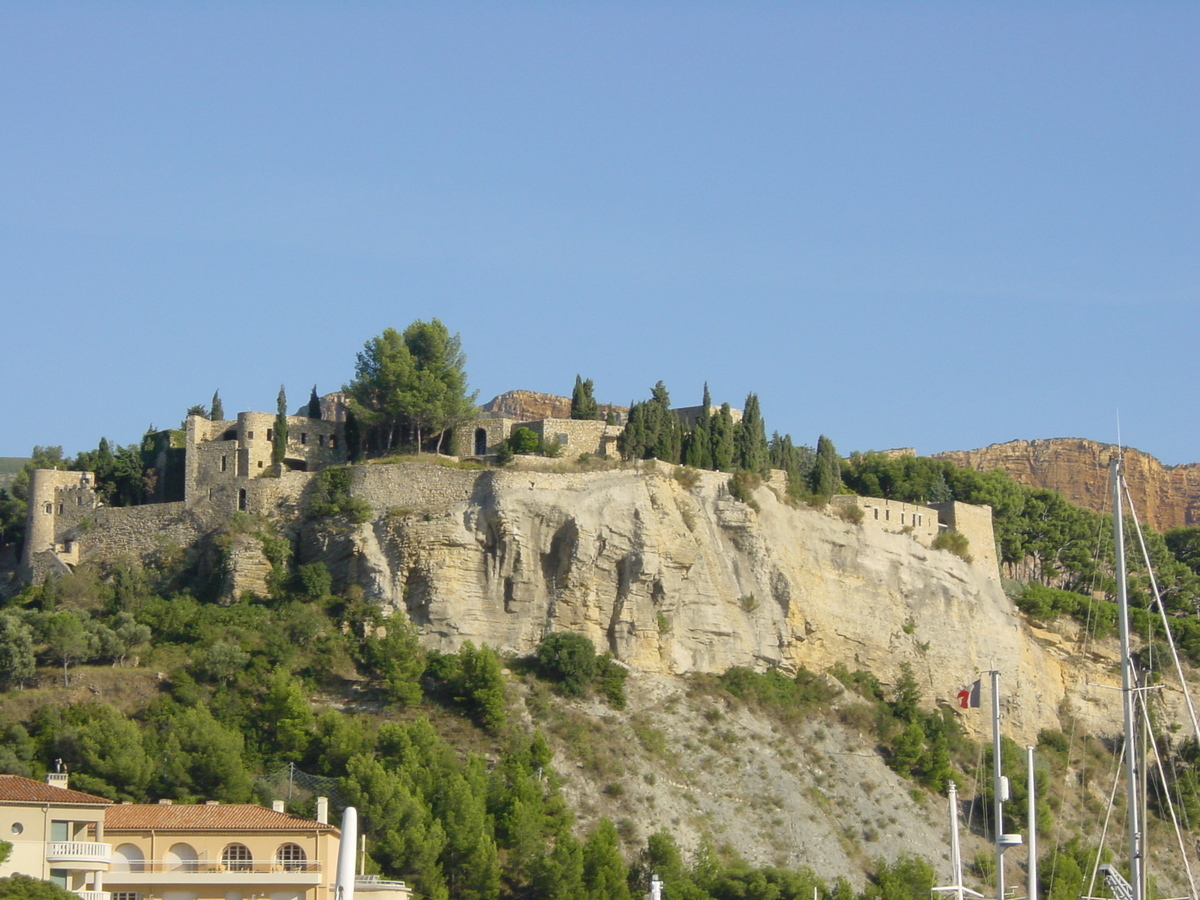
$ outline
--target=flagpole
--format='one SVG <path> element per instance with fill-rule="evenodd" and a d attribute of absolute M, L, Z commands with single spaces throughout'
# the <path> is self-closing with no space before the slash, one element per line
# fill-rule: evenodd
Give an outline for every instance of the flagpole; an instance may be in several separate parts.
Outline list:
<path fill-rule="evenodd" d="M 999 679 L 1001 673 L 993 668 L 989 673 L 991 677 L 991 694 L 993 737 L 993 779 L 995 859 L 997 900 L 1005 900 L 1005 892 L 1003 858 L 1005 847 L 1002 841 L 1003 829 L 1002 825 L 1003 803 L 1006 798 L 1003 780 L 1001 758 Z"/>

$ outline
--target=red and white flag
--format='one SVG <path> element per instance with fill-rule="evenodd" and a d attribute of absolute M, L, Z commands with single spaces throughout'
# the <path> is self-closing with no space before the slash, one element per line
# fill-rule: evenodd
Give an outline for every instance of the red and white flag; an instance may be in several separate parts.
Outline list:
<path fill-rule="evenodd" d="M 958 692 L 957 697 L 959 707 L 964 709 L 980 707 L 981 680 L 977 679 L 971 684 Z"/>

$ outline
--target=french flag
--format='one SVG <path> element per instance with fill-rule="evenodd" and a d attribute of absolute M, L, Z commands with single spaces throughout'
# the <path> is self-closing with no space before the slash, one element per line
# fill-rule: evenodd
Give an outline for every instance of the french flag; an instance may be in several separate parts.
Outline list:
<path fill-rule="evenodd" d="M 981 679 L 976 679 L 972 684 L 958 692 L 957 697 L 959 707 L 963 709 L 974 708 L 980 708 Z"/>

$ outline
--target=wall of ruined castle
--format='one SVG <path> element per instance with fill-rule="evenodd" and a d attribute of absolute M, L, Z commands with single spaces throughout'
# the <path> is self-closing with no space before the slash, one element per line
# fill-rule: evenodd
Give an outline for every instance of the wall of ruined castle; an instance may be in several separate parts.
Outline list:
<path fill-rule="evenodd" d="M 459 457 L 493 455 L 517 427 L 529 428 L 544 441 L 557 441 L 561 444 L 563 457 L 575 458 L 585 453 L 614 456 L 619 455 L 618 442 L 624 426 L 606 424 L 598 420 L 578 420 L 566 418 L 549 418 L 534 420 L 520 420 L 506 417 L 491 416 L 458 426 L 454 432 L 453 445 Z M 485 446 L 482 450 L 478 445 L 477 435 L 481 430 L 485 436 Z"/>
<path fill-rule="evenodd" d="M 976 566 L 998 581 L 1000 577 L 999 560 L 994 533 L 992 508 L 986 505 L 976 506 L 954 501 L 931 504 L 937 511 L 942 523 L 947 527 L 958 531 L 967 537 L 969 545 L 968 550 Z"/>
<path fill-rule="evenodd" d="M 830 502 L 836 509 L 857 505 L 864 513 L 863 523 L 894 533 L 907 533 L 927 548 L 936 537 L 939 530 L 939 516 L 937 510 L 930 507 L 881 498 L 863 497 L 852 495 L 835 495 Z"/>
<path fill-rule="evenodd" d="M 619 455 L 618 442 L 623 430 L 622 426 L 610 425 L 598 420 L 583 420 L 551 418 L 525 424 L 545 442 L 556 441 L 561 445 L 561 452 L 564 457 L 574 458 L 586 453 L 613 456 Z"/>

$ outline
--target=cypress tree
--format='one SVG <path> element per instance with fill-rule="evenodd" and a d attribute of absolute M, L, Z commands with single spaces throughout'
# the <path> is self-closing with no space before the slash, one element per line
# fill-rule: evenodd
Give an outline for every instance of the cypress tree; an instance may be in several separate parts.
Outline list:
<path fill-rule="evenodd" d="M 288 436 L 287 403 L 285 389 L 282 384 L 277 399 L 277 413 L 275 421 L 272 452 L 272 463 L 277 466 L 281 466 L 286 455 Z"/>
<path fill-rule="evenodd" d="M 578 420 L 595 420 L 599 418 L 599 408 L 593 394 L 594 385 L 591 379 L 584 380 L 577 374 L 572 395 L 570 418 Z"/>
<path fill-rule="evenodd" d="M 841 463 L 832 441 L 822 434 L 818 439 L 815 464 L 810 475 L 809 481 L 811 489 L 814 495 L 827 500 L 841 488 Z"/>
<path fill-rule="evenodd" d="M 713 415 L 711 425 L 711 440 L 713 463 L 713 469 L 719 471 L 732 471 L 734 460 L 734 425 L 731 409 L 728 403 L 723 403 L 720 409 Z"/>
<path fill-rule="evenodd" d="M 317 393 L 315 384 L 312 389 L 308 404 L 307 413 L 309 419 L 322 419 L 320 400 Z"/>
<path fill-rule="evenodd" d="M 223 405 L 219 395 L 219 390 L 214 392 L 211 403 L 209 418 L 214 421 L 219 421 L 224 419 Z"/>
<path fill-rule="evenodd" d="M 735 432 L 735 453 L 737 468 L 765 475 L 769 464 L 764 423 L 761 415 L 758 397 L 755 393 L 749 393 L 746 399 L 742 419 Z"/>
<path fill-rule="evenodd" d="M 711 404 L 711 399 L 707 382 L 705 382 L 704 388 L 702 410 L 696 421 L 688 438 L 685 459 L 686 464 L 699 469 L 709 470 L 713 468 L 711 437 L 711 419 L 709 411 Z"/>
<path fill-rule="evenodd" d="M 346 446 L 347 457 L 352 463 L 361 460 L 363 453 L 361 432 L 357 418 L 352 410 L 347 410 L 344 425 L 343 434 Z"/>

